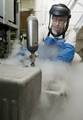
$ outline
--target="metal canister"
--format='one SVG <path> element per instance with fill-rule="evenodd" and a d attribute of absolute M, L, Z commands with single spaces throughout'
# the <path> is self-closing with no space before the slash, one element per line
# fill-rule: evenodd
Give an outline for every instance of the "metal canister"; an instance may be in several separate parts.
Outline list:
<path fill-rule="evenodd" d="M 30 15 L 27 19 L 27 49 L 32 53 L 34 53 L 38 48 L 38 20 L 34 15 Z"/>

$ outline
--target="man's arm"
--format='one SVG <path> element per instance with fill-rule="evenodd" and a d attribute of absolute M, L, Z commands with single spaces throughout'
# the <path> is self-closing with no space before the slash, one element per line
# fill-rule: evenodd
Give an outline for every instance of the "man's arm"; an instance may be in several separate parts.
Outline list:
<path fill-rule="evenodd" d="M 57 56 L 52 58 L 52 60 L 54 60 L 59 61 L 57 60 L 69 63 L 72 62 L 72 61 L 74 57 L 75 52 L 75 48 L 71 45 L 67 43 L 63 43 L 63 48 L 62 46 L 63 49 L 59 52 Z"/>

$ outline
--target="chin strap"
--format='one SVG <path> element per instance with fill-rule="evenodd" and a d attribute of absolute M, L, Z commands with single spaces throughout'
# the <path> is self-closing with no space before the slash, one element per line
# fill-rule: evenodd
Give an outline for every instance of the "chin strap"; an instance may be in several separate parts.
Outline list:
<path fill-rule="evenodd" d="M 62 35 L 62 38 L 65 38 L 65 32 L 67 31 L 69 24 L 69 16 L 67 19 L 67 23 L 65 27 L 65 30 L 61 33 L 57 35 L 54 34 L 49 26 L 48 27 L 49 31 L 47 35 L 48 37 L 51 33 L 54 37 L 58 37 Z M 51 17 L 50 15 L 49 20 Z M 49 24 L 50 26 L 50 21 Z"/>
<path fill-rule="evenodd" d="M 63 32 L 63 35 L 62 33 L 57 35 L 53 34 L 51 31 L 51 29 L 49 29 L 49 31 L 47 35 L 48 36 L 50 36 L 50 34 L 54 36 L 55 38 L 61 36 L 62 35 L 62 38 L 65 38 L 65 32 Z"/>

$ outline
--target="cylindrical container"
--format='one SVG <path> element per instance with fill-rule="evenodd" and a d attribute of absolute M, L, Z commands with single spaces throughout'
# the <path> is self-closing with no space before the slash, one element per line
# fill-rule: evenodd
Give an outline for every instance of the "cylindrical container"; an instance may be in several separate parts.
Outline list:
<path fill-rule="evenodd" d="M 38 48 L 38 22 L 37 18 L 33 15 L 30 15 L 27 19 L 27 49 L 32 53 L 34 53 Z"/>

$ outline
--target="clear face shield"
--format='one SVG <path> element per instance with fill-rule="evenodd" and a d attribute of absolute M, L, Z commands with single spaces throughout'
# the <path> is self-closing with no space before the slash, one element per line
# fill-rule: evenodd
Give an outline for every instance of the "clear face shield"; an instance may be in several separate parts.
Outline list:
<path fill-rule="evenodd" d="M 49 26 L 48 26 L 50 33 L 51 34 L 55 37 L 57 37 L 64 34 L 66 31 L 68 27 L 69 20 L 68 20 L 67 16 L 62 17 L 64 16 L 54 16 L 50 15 L 49 22 Z"/>

